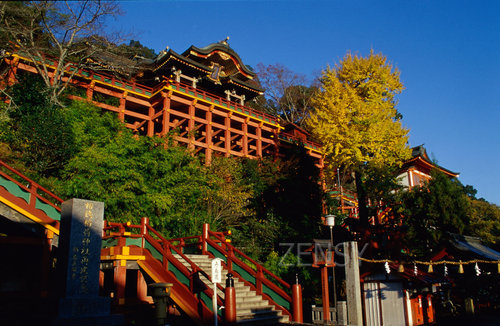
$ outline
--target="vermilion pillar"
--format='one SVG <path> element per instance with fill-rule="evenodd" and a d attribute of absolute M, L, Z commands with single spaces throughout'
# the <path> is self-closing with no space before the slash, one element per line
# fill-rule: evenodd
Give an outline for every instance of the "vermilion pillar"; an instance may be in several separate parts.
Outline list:
<path fill-rule="evenodd" d="M 303 317 L 302 296 L 302 289 L 300 285 L 301 284 L 293 284 L 292 287 L 292 294 L 293 316 L 293 321 L 301 323 L 303 322 Z"/>
<path fill-rule="evenodd" d="M 228 273 L 227 275 L 225 293 L 225 319 L 226 325 L 234 325 L 236 322 L 236 297 L 234 285 L 234 281 L 231 273 Z"/>
<path fill-rule="evenodd" d="M 116 299 L 118 304 L 124 304 L 125 302 L 125 297 L 126 275 L 126 260 L 117 260 L 115 261 L 114 262 L 114 277 L 115 297 Z"/>
<path fill-rule="evenodd" d="M 202 236 L 202 254 L 206 254 L 207 252 L 207 245 L 206 238 L 207 240 L 209 236 L 208 234 L 209 228 L 209 224 L 205 223 L 204 225 L 203 223 Z"/>
<path fill-rule="evenodd" d="M 328 270 L 326 266 L 322 266 L 324 267 L 321 267 L 321 273 L 322 293 L 323 315 L 323 319 L 324 321 L 328 321 L 330 320 L 329 307 L 329 299 L 328 274 Z"/>

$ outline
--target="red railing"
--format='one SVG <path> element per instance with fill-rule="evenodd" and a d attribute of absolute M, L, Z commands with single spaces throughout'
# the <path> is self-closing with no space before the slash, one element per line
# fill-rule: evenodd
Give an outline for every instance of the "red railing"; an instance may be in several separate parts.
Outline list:
<path fill-rule="evenodd" d="M 270 123 L 278 124 L 278 118 L 277 117 L 251 108 L 247 106 L 242 105 L 239 103 L 229 100 L 217 95 L 210 93 L 180 82 L 169 80 L 170 81 L 165 81 L 161 84 L 157 85 L 154 89 L 155 92 L 165 86 L 169 84 L 174 85 L 177 91 L 180 91 L 179 87 L 185 90 L 183 93 L 193 92 L 196 95 L 191 95 L 199 99 L 198 95 L 203 96 L 203 99 L 209 99 L 209 101 L 215 104 L 214 99 L 222 106 L 226 108 L 231 110 L 235 110 L 245 115 L 248 115 L 257 119 L 263 120 L 268 119 Z"/>
<path fill-rule="evenodd" d="M 133 238 L 142 238 L 142 245 L 143 249 L 146 240 L 156 250 L 162 254 L 163 269 L 168 270 L 168 264 L 172 264 L 185 276 L 190 280 L 191 286 L 190 290 L 193 291 L 193 275 L 199 273 L 211 281 L 211 277 L 201 269 L 184 254 L 184 249 L 190 246 L 195 246 L 204 254 L 216 257 L 211 250 L 207 250 L 208 246 L 218 251 L 220 256 L 226 257 L 224 264 L 227 270 L 232 273 L 258 294 L 269 301 L 279 310 L 291 318 L 292 298 L 286 291 L 291 289 L 291 285 L 284 281 L 260 264 L 226 241 L 227 232 L 218 232 L 210 231 L 208 225 L 204 225 L 203 235 L 199 236 L 194 236 L 171 239 L 166 239 L 147 223 L 147 219 L 143 219 L 142 225 L 133 225 L 129 223 L 109 223 L 105 226 L 103 239 L 118 238 L 118 246 L 126 246 L 126 237 Z M 249 274 L 255 280 L 254 284 L 238 273 L 238 268 Z M 265 291 L 264 286 L 283 299 L 281 303 Z M 191 271 L 187 268 L 175 257 L 174 253 L 178 255 L 189 264 Z M 211 297 L 214 291 L 208 288 L 204 292 Z M 223 305 L 223 298 L 217 297 L 218 304 Z M 218 288 L 223 292 L 224 288 L 218 283 Z M 284 301 L 287 305 L 281 305 Z"/>
<path fill-rule="evenodd" d="M 308 140 L 304 140 L 295 136 L 295 135 L 287 133 L 281 132 L 278 137 L 283 140 L 291 142 L 296 142 L 300 144 L 302 144 L 309 147 L 314 150 L 319 151 L 321 151 L 322 146 L 318 143 Z"/>
<path fill-rule="evenodd" d="M 170 263 L 185 276 L 189 279 L 189 290 L 193 293 L 195 282 L 195 275 L 204 275 L 211 283 L 211 277 L 204 271 L 200 268 L 183 253 L 183 248 L 187 245 L 195 244 L 199 245 L 201 242 L 201 236 L 195 236 L 166 240 L 160 233 L 150 226 L 147 218 L 143 218 L 140 225 L 136 225 L 128 223 L 123 223 L 107 222 L 103 230 L 103 240 L 113 238 L 117 238 L 118 242 L 117 245 L 121 247 L 126 246 L 126 238 L 141 238 L 142 242 L 141 246 L 144 250 L 146 241 L 156 250 L 162 255 L 162 264 L 165 271 L 167 271 Z M 213 289 L 206 287 L 203 291 L 209 298 L 213 298 Z M 189 266 L 191 271 L 178 259 L 174 255 L 174 253 L 180 256 Z M 223 299 L 218 295 L 217 300 L 218 307 L 224 305 Z M 220 284 L 216 284 L 221 293 L 224 293 L 224 289 Z M 197 240 L 194 242 L 191 240 Z"/>
<path fill-rule="evenodd" d="M 71 65 L 65 70 L 69 73 L 76 73 L 81 76 L 88 78 L 93 81 L 97 81 L 109 85 L 138 93 L 149 98 L 156 92 L 169 85 L 174 85 L 177 91 L 190 95 L 189 92 L 193 93 L 195 98 L 199 99 L 199 95 L 210 102 L 216 104 L 216 102 L 229 110 L 233 110 L 247 116 L 253 117 L 279 126 L 279 118 L 275 116 L 262 112 L 240 104 L 240 103 L 225 99 L 225 98 L 199 89 L 195 88 L 190 85 L 170 80 L 165 79 L 154 87 L 150 87 L 132 82 L 132 83 L 119 79 L 114 76 L 103 73 L 96 73 L 93 71 L 79 68 L 75 65 Z M 300 142 L 308 146 L 314 150 L 321 151 L 321 145 L 317 143 L 307 140 L 301 140 L 294 136 L 289 134 L 283 134 L 285 138 Z M 22 59 L 30 61 L 27 57 Z M 181 88 L 185 90 L 184 92 L 180 90 Z"/>
<path fill-rule="evenodd" d="M 291 296 L 283 289 L 291 289 L 291 285 L 287 283 L 225 240 L 224 233 L 210 231 L 208 224 L 205 224 L 202 236 L 202 250 L 204 254 L 208 254 L 214 256 L 208 249 L 208 245 L 216 250 L 225 257 L 227 257 L 225 265 L 229 272 L 234 273 L 242 281 L 258 294 L 268 300 L 278 309 L 291 318 L 292 317 L 290 311 L 293 305 Z M 284 307 L 274 298 L 262 290 L 264 285 L 289 304 L 289 307 Z M 236 265 L 250 275 L 255 279 L 255 285 L 246 279 L 235 270 L 234 265 Z M 243 259 L 252 264 L 255 269 L 251 268 Z"/>
<path fill-rule="evenodd" d="M 36 207 L 36 201 L 38 200 L 42 203 L 48 205 L 52 207 L 59 212 L 61 211 L 60 205 L 62 204 L 63 200 L 51 192 L 32 180 L 22 174 L 4 162 L 0 160 L 0 176 L 16 185 L 23 191 L 29 194 L 29 200 L 26 202 L 30 209 L 40 209 Z M 54 224 L 58 227 L 58 222 L 54 220 Z M 13 193 L 12 195 L 17 196 Z M 54 218 L 48 215 L 47 216 Z"/>
<path fill-rule="evenodd" d="M 110 84 L 115 87 L 118 87 L 141 94 L 147 97 L 152 96 L 153 88 L 144 85 L 136 84 L 135 82 L 131 83 L 116 78 L 115 76 L 104 73 L 96 73 L 90 70 L 80 68 L 72 63 L 66 68 L 65 72 L 68 74 L 77 74 L 86 78 L 107 84 Z M 49 66 L 56 66 L 57 60 L 49 56 L 43 55 L 44 59 Z M 13 54 L 24 60 L 29 62 L 32 61 L 30 58 L 24 57 L 22 53 L 15 53 Z"/>

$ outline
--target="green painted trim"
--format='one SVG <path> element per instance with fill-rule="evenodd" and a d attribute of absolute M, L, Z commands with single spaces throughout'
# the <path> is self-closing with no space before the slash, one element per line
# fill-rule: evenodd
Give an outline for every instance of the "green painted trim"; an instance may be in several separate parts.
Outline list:
<path fill-rule="evenodd" d="M 270 296 L 274 302 L 288 310 L 290 310 L 290 302 L 274 291 L 270 288 L 263 284 L 262 287 L 262 292 Z"/>
<path fill-rule="evenodd" d="M 141 247 L 142 243 L 142 239 L 140 238 L 126 238 L 126 246 L 135 245 L 139 247 Z"/>
<path fill-rule="evenodd" d="M 209 310 L 213 312 L 213 301 L 211 297 L 209 296 L 204 292 L 200 292 L 199 298 L 206 306 Z M 217 316 L 223 317 L 222 313 L 222 309 L 218 309 L 217 314 L 219 315 Z"/>
<path fill-rule="evenodd" d="M 15 183 L 0 176 L 0 186 L 3 186 L 9 193 L 26 201 L 26 203 L 29 203 L 30 197 L 30 193 L 24 190 Z"/>
<path fill-rule="evenodd" d="M 206 293 L 202 292 L 200 292 L 200 296 L 199 297 L 204 304 L 206 305 L 209 310 L 213 312 L 213 311 L 212 302 L 213 304 L 212 298 L 207 295 Z"/>
<path fill-rule="evenodd" d="M 190 283 L 189 278 L 182 273 L 174 264 L 170 263 L 168 265 L 168 270 L 172 272 L 178 280 L 189 288 Z"/>
<path fill-rule="evenodd" d="M 256 280 L 254 276 L 249 273 L 244 269 L 235 263 L 233 261 L 233 270 L 239 274 L 243 279 L 254 285 L 256 285 Z"/>
<path fill-rule="evenodd" d="M 35 208 L 38 209 L 42 210 L 46 215 L 55 220 L 60 221 L 61 215 L 61 213 L 56 209 L 52 206 L 43 202 L 37 198 L 35 204 Z"/>
<path fill-rule="evenodd" d="M 218 250 L 211 245 L 207 243 L 207 250 L 210 252 L 217 258 L 223 259 L 225 263 L 227 261 L 227 257 L 226 257 Z"/>
<path fill-rule="evenodd" d="M 163 254 L 158 251 L 149 241 L 145 241 L 145 249 L 148 249 L 151 253 L 154 258 L 159 260 L 159 261 L 163 262 Z"/>
<path fill-rule="evenodd" d="M 115 238 L 110 238 L 108 239 L 103 239 L 101 244 L 101 248 L 109 248 L 117 245 L 118 244 L 118 240 Z"/>

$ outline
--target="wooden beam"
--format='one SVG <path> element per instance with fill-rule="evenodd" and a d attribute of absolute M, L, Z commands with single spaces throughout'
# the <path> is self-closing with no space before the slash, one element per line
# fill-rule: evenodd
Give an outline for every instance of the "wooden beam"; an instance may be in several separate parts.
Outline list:
<path fill-rule="evenodd" d="M 150 106 L 149 108 L 148 121 L 147 132 L 147 136 L 152 137 L 154 134 L 154 122 L 153 117 L 155 113 L 155 110 L 153 106 Z"/>

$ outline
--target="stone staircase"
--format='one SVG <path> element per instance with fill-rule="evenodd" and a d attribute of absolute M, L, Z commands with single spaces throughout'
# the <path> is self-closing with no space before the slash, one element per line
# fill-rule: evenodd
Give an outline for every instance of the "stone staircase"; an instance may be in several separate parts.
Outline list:
<path fill-rule="evenodd" d="M 253 291 L 247 286 L 236 278 L 234 278 L 234 284 L 236 296 L 236 312 L 238 325 L 276 325 L 288 322 L 288 316 L 283 316 L 281 311 L 278 310 L 260 295 Z M 206 255 L 201 255 L 185 254 L 189 259 L 204 271 L 207 275 L 211 275 L 211 263 L 212 259 Z M 208 287 L 213 288 L 213 284 L 203 275 L 200 275 L 200 280 Z M 179 255 L 175 254 L 174 257 L 181 261 L 185 267 L 191 270 L 190 265 Z M 222 281 L 221 285 L 225 288 L 227 270 L 223 268 L 222 275 Z M 219 289 L 218 294 L 224 299 L 224 294 Z"/>

